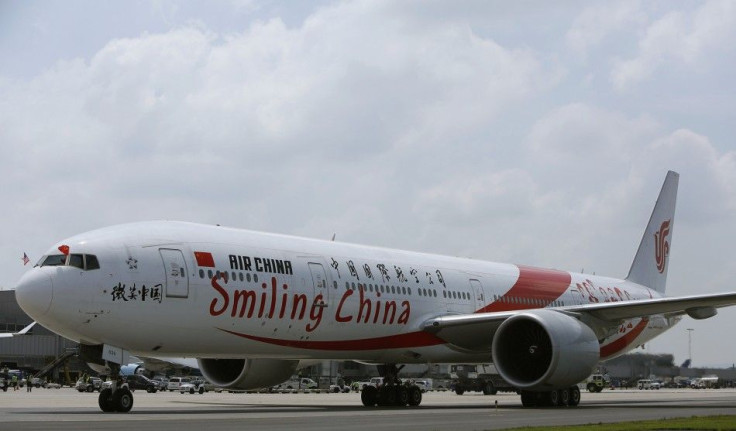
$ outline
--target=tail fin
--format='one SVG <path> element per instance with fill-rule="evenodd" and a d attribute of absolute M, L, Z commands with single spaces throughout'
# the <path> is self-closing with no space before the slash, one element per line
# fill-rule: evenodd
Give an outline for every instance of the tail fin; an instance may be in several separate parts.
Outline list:
<path fill-rule="evenodd" d="M 653 211 L 626 280 L 646 286 L 662 294 L 665 292 L 670 246 L 672 238 L 679 174 L 673 171 L 669 171 L 666 177 Z"/>

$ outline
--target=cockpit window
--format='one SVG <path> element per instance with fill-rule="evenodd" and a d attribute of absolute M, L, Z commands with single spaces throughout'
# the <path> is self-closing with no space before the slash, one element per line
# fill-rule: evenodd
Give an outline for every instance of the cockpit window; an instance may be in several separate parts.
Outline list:
<path fill-rule="evenodd" d="M 81 254 L 71 254 L 69 258 L 68 265 L 74 267 L 81 269 L 84 269 L 84 262 L 83 255 Z"/>
<path fill-rule="evenodd" d="M 43 257 L 38 265 L 42 267 L 47 266 L 69 266 L 85 270 L 95 270 L 100 268 L 99 261 L 95 255 L 85 254 L 70 254 L 68 257 L 62 254 L 56 255 L 48 255 Z"/>
<path fill-rule="evenodd" d="M 85 259 L 86 263 L 86 270 L 92 270 L 99 269 L 100 267 L 97 257 L 94 255 L 88 255 L 90 254 L 84 256 L 87 258 Z"/>
<path fill-rule="evenodd" d="M 66 261 L 66 256 L 62 254 L 57 255 L 49 255 L 44 257 L 41 262 L 39 266 L 61 266 L 65 265 Z"/>

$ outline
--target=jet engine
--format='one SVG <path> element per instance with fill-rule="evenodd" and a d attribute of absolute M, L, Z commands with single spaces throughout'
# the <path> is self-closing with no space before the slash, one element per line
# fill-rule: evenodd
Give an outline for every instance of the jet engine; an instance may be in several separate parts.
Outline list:
<path fill-rule="evenodd" d="M 291 377 L 299 364 L 299 360 L 259 359 L 198 359 L 199 368 L 206 379 L 215 385 L 223 388 L 249 390 L 269 387 L 287 380 Z"/>
<path fill-rule="evenodd" d="M 592 329 L 575 318 L 557 311 L 540 309 L 519 313 L 505 320 L 498 328 L 493 338 L 492 349 L 493 360 L 500 375 L 513 386 L 525 390 L 547 390 L 569 387 L 588 377 L 599 360 L 600 350 L 599 344 Z"/>

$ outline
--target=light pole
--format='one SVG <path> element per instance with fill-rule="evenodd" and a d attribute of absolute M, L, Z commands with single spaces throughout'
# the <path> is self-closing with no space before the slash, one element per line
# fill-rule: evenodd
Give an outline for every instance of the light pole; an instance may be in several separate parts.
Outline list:
<path fill-rule="evenodd" d="M 695 330 L 692 328 L 687 328 L 688 334 L 688 346 L 689 356 L 688 358 L 690 362 L 690 367 L 692 367 L 692 355 L 691 344 L 691 340 L 692 332 Z"/>

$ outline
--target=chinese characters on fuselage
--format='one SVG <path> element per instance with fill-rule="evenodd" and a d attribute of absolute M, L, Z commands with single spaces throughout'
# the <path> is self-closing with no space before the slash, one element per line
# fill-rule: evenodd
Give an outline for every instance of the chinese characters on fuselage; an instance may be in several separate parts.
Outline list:
<path fill-rule="evenodd" d="M 135 283 L 129 286 L 120 282 L 113 286 L 111 291 L 112 301 L 143 301 L 153 301 L 161 303 L 162 299 L 162 284 L 156 284 L 152 287 L 148 287 L 144 284 L 141 284 L 139 288 Z"/>

